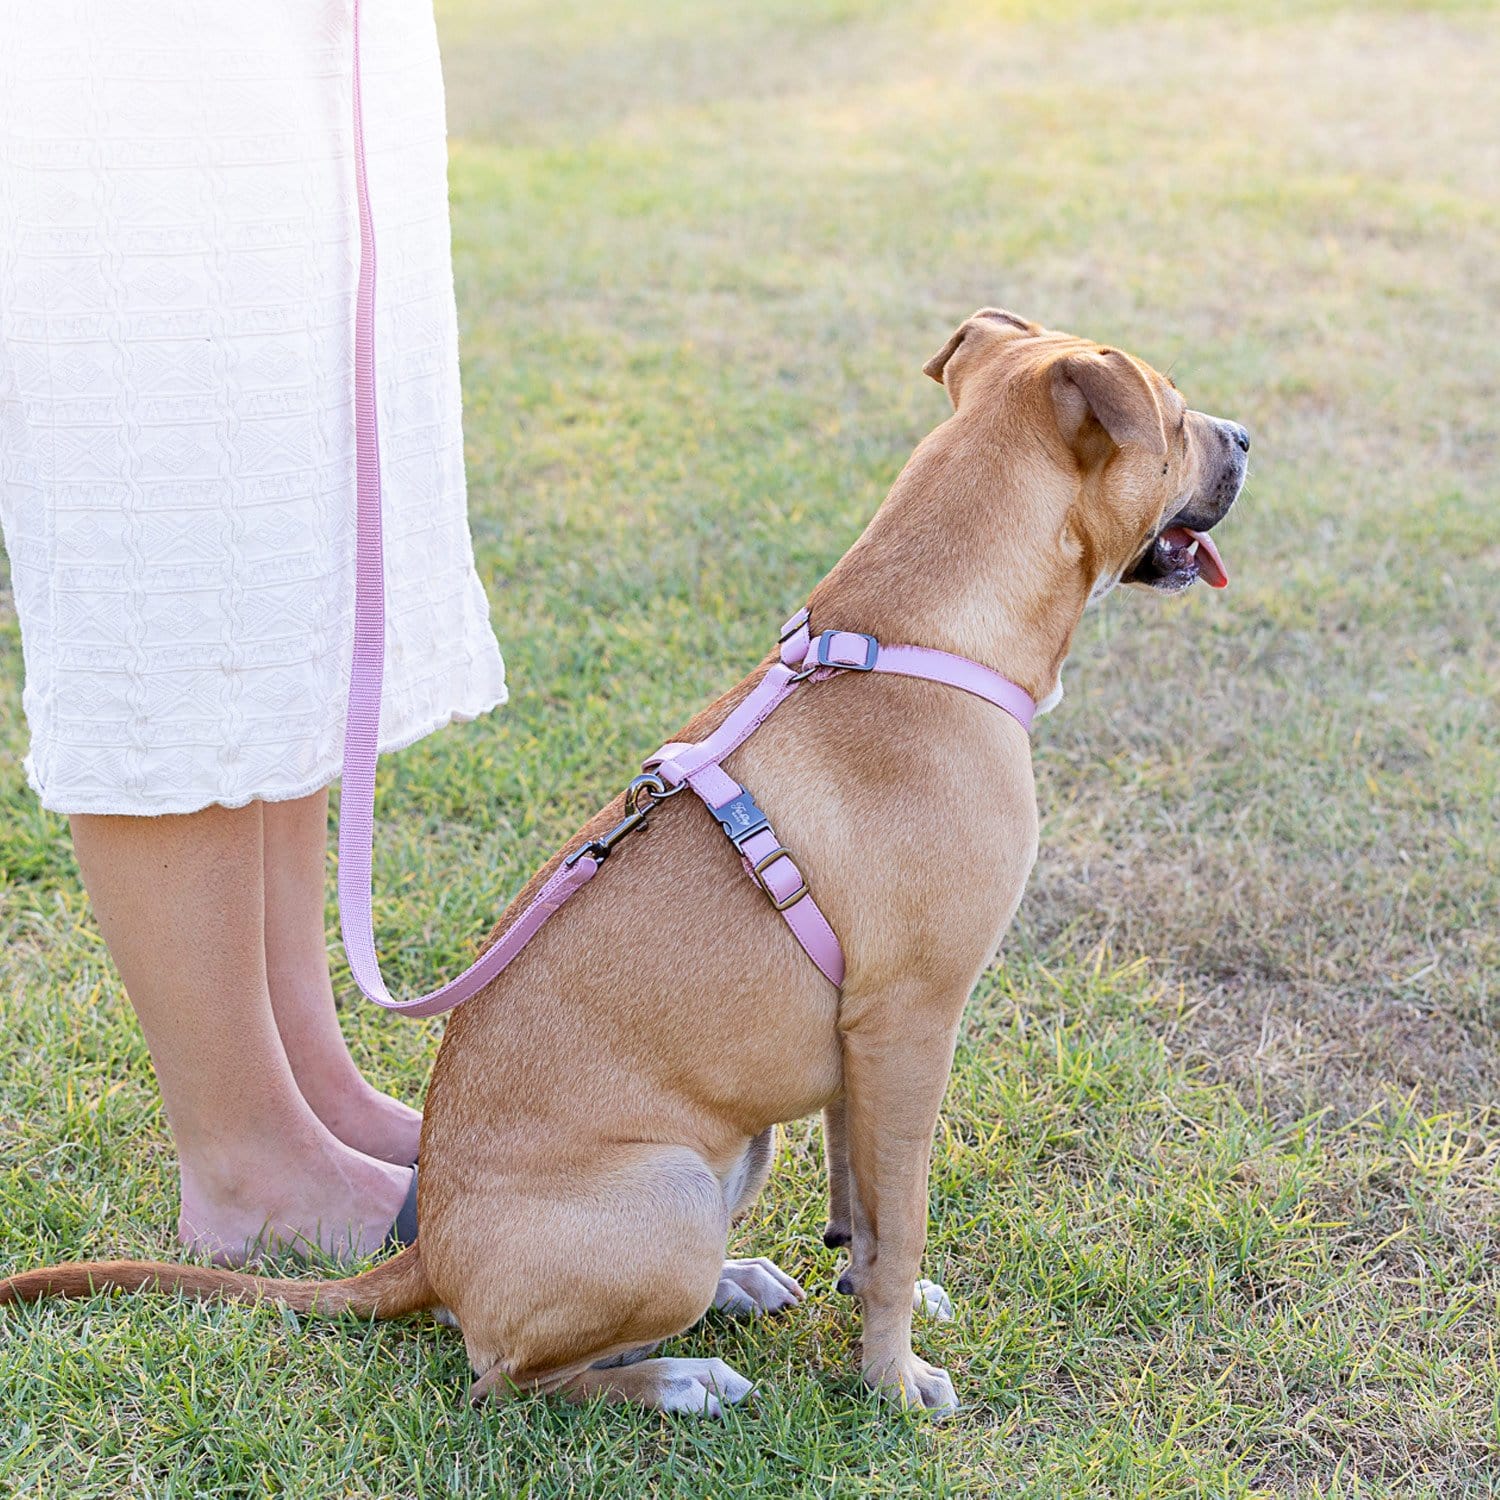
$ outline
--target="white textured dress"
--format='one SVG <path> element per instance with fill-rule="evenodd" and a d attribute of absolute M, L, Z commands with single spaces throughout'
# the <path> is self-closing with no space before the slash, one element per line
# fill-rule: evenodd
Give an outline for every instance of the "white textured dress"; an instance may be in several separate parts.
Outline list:
<path fill-rule="evenodd" d="M 0 0 L 0 510 L 23 641 L 30 778 L 45 806 L 61 812 L 159 814 L 305 795 L 337 778 L 351 650 L 355 519 L 352 342 L 359 239 L 351 158 L 351 0 Z M 377 338 L 388 588 L 387 670 L 380 742 L 388 750 L 504 701 L 504 675 L 468 533 L 447 200 L 444 104 L 431 0 L 363 0 L 365 119 L 380 270 Z"/>

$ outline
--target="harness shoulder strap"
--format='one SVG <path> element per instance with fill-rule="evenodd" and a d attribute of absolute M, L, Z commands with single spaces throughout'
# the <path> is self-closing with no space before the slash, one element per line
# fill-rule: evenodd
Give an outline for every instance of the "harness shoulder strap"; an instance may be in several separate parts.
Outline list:
<path fill-rule="evenodd" d="M 1036 710 L 1035 700 L 1023 688 L 989 668 L 966 657 L 926 647 L 881 644 L 870 634 L 833 630 L 811 635 L 808 611 L 803 608 L 785 623 L 780 639 L 782 662 L 813 675 L 831 675 L 835 670 L 884 673 L 935 681 L 977 696 L 1008 713 L 1029 733 Z"/>

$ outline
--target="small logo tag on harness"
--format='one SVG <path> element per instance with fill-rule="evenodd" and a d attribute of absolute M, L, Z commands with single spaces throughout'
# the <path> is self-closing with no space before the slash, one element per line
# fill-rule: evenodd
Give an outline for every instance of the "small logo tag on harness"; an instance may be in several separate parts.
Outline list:
<path fill-rule="evenodd" d="M 738 847 L 747 839 L 768 826 L 769 820 L 757 804 L 749 791 L 742 787 L 739 793 L 728 801 L 711 809 L 729 839 Z"/>

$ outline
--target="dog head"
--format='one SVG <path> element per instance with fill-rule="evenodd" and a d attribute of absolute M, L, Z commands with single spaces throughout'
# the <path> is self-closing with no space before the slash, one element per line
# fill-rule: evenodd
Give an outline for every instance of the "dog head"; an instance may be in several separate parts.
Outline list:
<path fill-rule="evenodd" d="M 1244 426 L 1190 409 L 1169 379 L 1123 351 L 1041 327 L 1005 310 L 985 308 L 967 320 L 923 369 L 946 387 L 958 416 L 1013 440 L 1018 429 L 1067 473 L 1072 492 L 1059 543 L 1083 569 L 1090 596 L 1097 598 L 1121 581 L 1165 593 L 1181 592 L 1201 577 L 1214 588 L 1227 585 L 1227 571 L 1209 531 L 1226 516 L 1244 484 L 1250 439 Z"/>

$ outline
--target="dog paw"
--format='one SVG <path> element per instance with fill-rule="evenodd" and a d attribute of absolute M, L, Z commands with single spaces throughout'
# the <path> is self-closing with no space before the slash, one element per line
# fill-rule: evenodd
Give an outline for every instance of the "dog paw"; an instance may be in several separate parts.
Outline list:
<path fill-rule="evenodd" d="M 955 1314 L 952 1302 L 942 1285 L 924 1278 L 915 1283 L 913 1293 L 913 1311 L 937 1321 L 951 1321 Z"/>
<path fill-rule="evenodd" d="M 959 1404 L 951 1381 L 946 1371 L 927 1363 L 913 1354 L 896 1364 L 874 1373 L 865 1372 L 866 1382 L 906 1408 L 921 1410 L 939 1417 L 958 1411 Z"/>
<path fill-rule="evenodd" d="M 804 1299 L 805 1293 L 799 1283 L 766 1257 L 725 1261 L 713 1303 L 715 1308 L 734 1316 L 752 1317 L 785 1311 Z"/>
<path fill-rule="evenodd" d="M 658 1366 L 649 1403 L 664 1411 L 721 1417 L 725 1406 L 743 1402 L 754 1389 L 753 1383 L 719 1359 L 664 1358 L 651 1363 Z"/>

